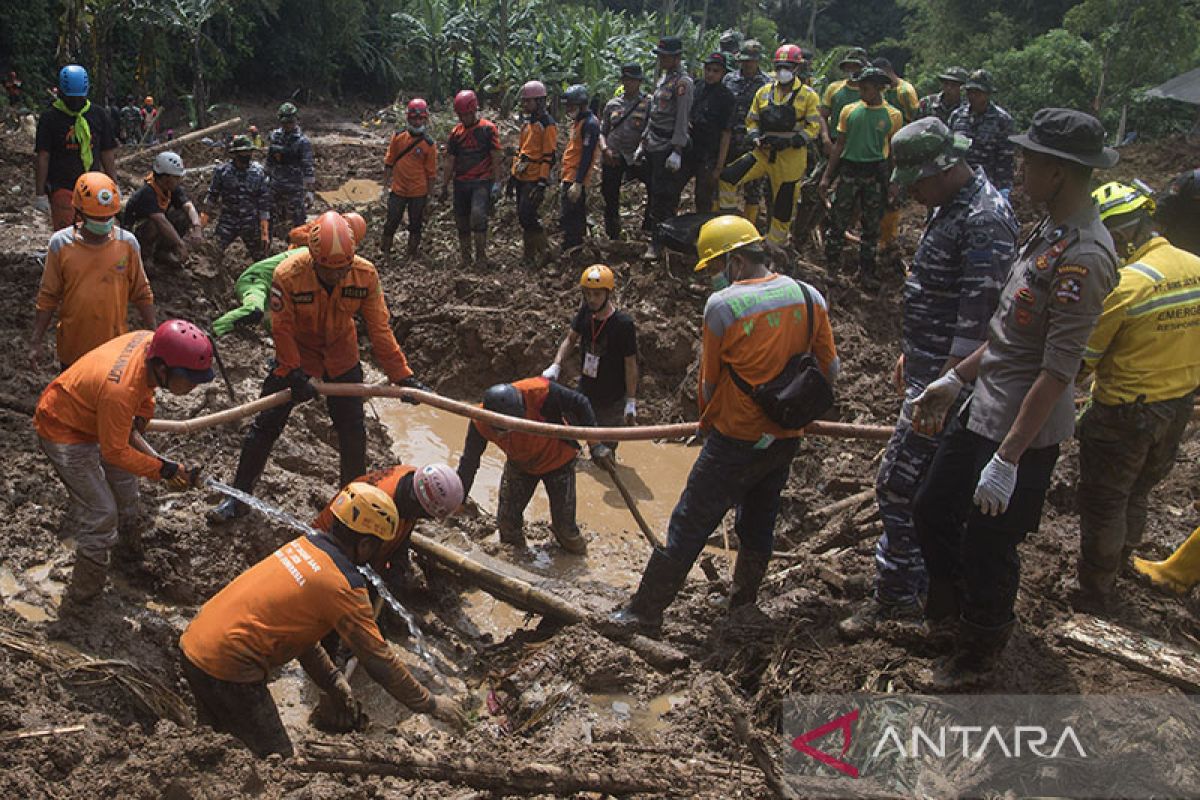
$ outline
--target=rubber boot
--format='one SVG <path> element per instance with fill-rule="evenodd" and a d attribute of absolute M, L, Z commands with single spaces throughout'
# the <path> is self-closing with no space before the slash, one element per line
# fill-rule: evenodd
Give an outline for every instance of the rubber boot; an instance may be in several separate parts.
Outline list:
<path fill-rule="evenodd" d="M 64 600 L 64 608 L 86 604 L 102 593 L 106 583 L 109 564 L 109 556 L 106 551 L 102 562 L 85 555 L 77 550 L 71 578 Z"/>
<path fill-rule="evenodd" d="M 488 263 L 486 252 L 487 248 L 487 231 L 477 231 L 472 234 L 475 251 L 475 261 L 478 266 L 487 267 Z"/>
<path fill-rule="evenodd" d="M 1136 572 L 1147 577 L 1155 587 L 1181 594 L 1187 594 L 1200 580 L 1200 528 L 1197 528 L 1165 561 L 1155 562 L 1139 558 L 1133 558 L 1133 567 Z"/>
<path fill-rule="evenodd" d="M 1116 577 L 1116 573 L 1102 572 L 1085 563 L 1081 559 L 1077 564 L 1076 578 L 1068 590 L 1070 604 L 1078 611 L 1095 614 L 1107 614 L 1113 609 L 1113 592 Z"/>
<path fill-rule="evenodd" d="M 552 531 L 555 538 L 559 545 L 566 551 L 573 554 L 580 555 L 586 554 L 587 550 L 587 541 L 577 529 L 570 531 L 565 531 L 561 532 L 556 529 Z"/>
<path fill-rule="evenodd" d="M 757 227 L 760 211 L 760 205 L 756 203 L 747 203 L 744 207 L 743 216 Z"/>
<path fill-rule="evenodd" d="M 730 610 L 743 606 L 756 604 L 758 591 L 767 570 L 771 554 L 738 549 L 729 601 Z"/>
<path fill-rule="evenodd" d="M 548 235 L 544 229 L 532 233 L 532 243 L 533 263 L 535 267 L 540 268 L 545 266 L 550 260 L 550 245 Z"/>
<path fill-rule="evenodd" d="M 1015 629 L 1016 619 L 994 628 L 977 625 L 960 617 L 954 653 L 939 663 L 932 672 L 930 683 L 936 689 L 955 689 L 969 687 L 986 681 L 992 677 L 1001 655 Z"/>
<path fill-rule="evenodd" d="M 139 518 L 130 522 L 122 522 L 118 528 L 118 540 L 112 552 L 115 558 L 121 561 L 129 563 L 139 563 L 144 560 L 144 546 L 141 534 L 141 522 Z"/>
<path fill-rule="evenodd" d="M 859 267 L 858 279 L 861 287 L 865 292 L 874 293 L 879 291 L 881 287 L 881 283 L 874 263 L 869 264 L 863 263 Z"/>
<path fill-rule="evenodd" d="M 421 233 L 410 233 L 406 244 L 405 255 L 409 258 L 415 258 L 419 257 L 420 253 Z"/>
<path fill-rule="evenodd" d="M 392 236 L 382 235 L 380 241 L 381 261 L 386 264 L 389 261 L 391 252 L 393 246 L 394 234 Z"/>
<path fill-rule="evenodd" d="M 839 622 L 837 628 L 840 635 L 849 641 L 857 641 L 876 634 L 890 622 L 916 624 L 921 620 L 922 610 L 919 603 L 915 600 L 893 602 L 883 601 L 873 595 L 865 601 L 861 607 L 849 617 Z"/>
<path fill-rule="evenodd" d="M 619 217 L 606 217 L 604 222 L 605 226 L 605 234 L 608 239 L 612 241 L 620 241 L 622 238 L 622 225 Z"/>
<path fill-rule="evenodd" d="M 957 592 L 952 582 L 944 580 L 931 580 L 925 602 L 924 613 L 923 633 L 929 646 L 936 649 L 951 646 L 955 635 L 960 612 Z"/>
<path fill-rule="evenodd" d="M 663 614 L 685 582 L 690 565 L 679 562 L 667 555 L 663 550 L 655 548 L 644 571 L 638 589 L 628 603 L 609 617 L 609 622 L 619 632 L 628 634 L 641 633 L 657 638 L 661 635 Z"/>
<path fill-rule="evenodd" d="M 242 449 L 233 483 L 233 487 L 248 493 L 252 491 L 255 484 L 264 469 L 270 454 L 269 448 L 258 445 L 252 440 L 248 440 Z M 231 497 L 225 497 L 217 506 L 207 512 L 206 517 L 210 523 L 218 525 L 224 524 L 247 515 L 250 510 L 243 502 Z"/>
<path fill-rule="evenodd" d="M 533 237 L 533 231 L 522 228 L 522 255 L 521 266 L 525 268 L 530 268 L 534 266 Z"/>
<path fill-rule="evenodd" d="M 460 265 L 464 268 L 469 268 L 473 265 L 472 248 L 472 238 L 470 233 L 459 233 Z"/>

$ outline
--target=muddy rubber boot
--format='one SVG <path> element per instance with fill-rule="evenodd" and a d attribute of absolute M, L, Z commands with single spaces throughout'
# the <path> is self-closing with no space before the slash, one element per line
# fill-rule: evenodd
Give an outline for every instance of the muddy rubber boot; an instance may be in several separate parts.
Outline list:
<path fill-rule="evenodd" d="M 924 605 L 924 622 L 922 626 L 922 632 L 928 645 L 932 648 L 939 649 L 952 645 L 957 629 L 957 622 L 960 616 L 960 612 L 957 592 L 952 582 L 946 581 L 931 580 Z"/>
<path fill-rule="evenodd" d="M 535 267 L 540 268 L 545 266 L 551 259 L 550 244 L 548 235 L 544 229 L 533 233 L 532 241 L 533 261 Z"/>
<path fill-rule="evenodd" d="M 864 292 L 874 293 L 879 291 L 881 287 L 881 282 L 877 274 L 876 267 L 874 264 L 862 264 L 859 269 L 858 278 L 861 287 Z"/>
<path fill-rule="evenodd" d="M 839 622 L 837 628 L 840 635 L 848 641 L 857 641 L 875 635 L 889 623 L 908 623 L 915 626 L 921 622 L 922 612 L 920 604 L 915 600 L 895 602 L 882 601 L 873 596 L 866 600 L 860 608 L 849 617 Z"/>
<path fill-rule="evenodd" d="M 481 267 L 487 267 L 489 263 L 486 255 L 487 247 L 487 239 L 488 235 L 486 231 L 479 231 L 472 234 L 475 251 L 475 264 Z"/>
<path fill-rule="evenodd" d="M 522 229 L 522 251 L 521 264 L 522 268 L 532 268 L 534 264 L 533 231 Z"/>
<path fill-rule="evenodd" d="M 118 529 L 118 540 L 112 552 L 114 559 L 128 563 L 141 563 L 144 559 L 144 546 L 141 534 L 141 523 L 139 519 L 132 522 L 121 524 Z"/>
<path fill-rule="evenodd" d="M 1015 619 L 1003 625 L 993 628 L 976 625 L 960 618 L 954 653 L 937 664 L 931 672 L 928 682 L 933 689 L 948 690 L 966 688 L 986 682 L 993 676 L 1001 655 L 1013 633 L 1016 623 Z"/>
<path fill-rule="evenodd" d="M 88 603 L 103 592 L 106 583 L 109 564 L 109 557 L 107 551 L 102 562 L 87 556 L 77 550 L 70 583 L 64 597 L 62 609 L 64 613 Z"/>
<path fill-rule="evenodd" d="M 418 258 L 420 254 L 421 233 L 410 233 L 406 244 L 405 253 L 406 257 L 411 258 Z"/>
<path fill-rule="evenodd" d="M 622 238 L 622 225 L 619 217 L 606 217 L 604 221 L 605 229 L 605 234 L 608 239 L 612 241 L 620 241 Z"/>
<path fill-rule="evenodd" d="M 1107 614 L 1112 610 L 1114 603 L 1113 589 L 1115 585 L 1115 574 L 1102 573 L 1081 561 L 1077 565 L 1077 574 L 1075 579 L 1071 581 L 1067 591 L 1069 601 L 1073 608 L 1082 612 L 1094 614 Z"/>
<path fill-rule="evenodd" d="M 249 441 L 243 446 L 232 486 L 245 492 L 250 493 L 265 467 L 270 454 L 269 448 L 254 445 L 253 441 Z M 244 503 L 226 495 L 218 505 L 207 512 L 206 517 L 211 524 L 218 525 L 225 524 L 248 515 L 250 510 Z"/>
<path fill-rule="evenodd" d="M 394 235 L 391 237 L 381 235 L 380 244 L 381 258 L 381 262 L 386 263 L 390 260 L 391 251 L 393 246 Z"/>
<path fill-rule="evenodd" d="M 578 530 L 560 532 L 552 529 L 553 535 L 560 546 L 566 551 L 573 554 L 580 555 L 586 554 L 587 550 L 587 541 Z"/>
<path fill-rule="evenodd" d="M 526 547 L 526 541 L 522 527 L 509 528 L 503 525 L 499 525 L 499 539 L 502 544 L 522 548 Z"/>
<path fill-rule="evenodd" d="M 673 559 L 657 547 L 652 553 L 641 579 L 638 589 L 628 603 L 608 618 L 608 622 L 617 632 L 626 634 L 641 633 L 656 638 L 660 637 L 664 611 L 669 606 L 684 583 L 690 567 Z"/>
<path fill-rule="evenodd" d="M 1200 580 L 1200 528 L 1197 528 L 1182 545 L 1164 561 L 1156 562 L 1134 557 L 1133 568 L 1136 573 L 1146 577 L 1154 587 L 1180 594 L 1187 594 Z"/>
<path fill-rule="evenodd" d="M 770 554 L 739 549 L 737 553 L 729 602 L 730 611 L 739 607 L 756 604 L 758 591 L 769 565 Z"/>
<path fill-rule="evenodd" d="M 463 234 L 459 233 L 460 265 L 465 269 L 469 268 L 473 265 L 472 246 L 472 238 L 470 233 Z"/>

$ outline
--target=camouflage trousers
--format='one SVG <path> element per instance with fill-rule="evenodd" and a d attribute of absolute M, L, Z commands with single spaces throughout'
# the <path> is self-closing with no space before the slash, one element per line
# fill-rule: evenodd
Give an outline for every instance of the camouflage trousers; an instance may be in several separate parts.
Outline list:
<path fill-rule="evenodd" d="M 1180 441 L 1192 414 L 1193 392 L 1180 398 L 1156 403 L 1137 403 L 1114 406 L 1093 403 L 1083 414 L 1077 428 L 1080 450 L 1080 471 L 1077 495 L 1081 534 L 1081 544 L 1078 574 L 1083 589 L 1100 594 L 1110 593 L 1123 562 L 1131 551 L 1141 544 L 1146 524 L 1149 492 L 1170 473 L 1176 458 Z"/>
<path fill-rule="evenodd" d="M 305 202 L 306 190 L 303 184 L 292 184 L 274 180 L 271 185 L 271 236 L 285 242 L 291 228 L 304 224 L 306 220 L 306 211 Z"/>
<path fill-rule="evenodd" d="M 266 245 L 263 241 L 259 222 L 257 218 L 238 219 L 222 214 L 216 225 L 216 235 L 219 246 L 223 253 L 237 238 L 242 240 L 252 261 L 258 261 L 266 256 Z"/>
<path fill-rule="evenodd" d="M 913 503 L 918 489 L 927 473 L 940 442 L 940 435 L 931 437 L 916 433 L 911 426 L 912 404 L 924 387 L 909 383 L 893 433 L 886 447 L 876 482 L 876 497 L 881 517 L 883 532 L 876 546 L 875 558 L 877 570 L 876 597 L 884 603 L 913 603 L 927 588 L 928 579 L 913 521 Z"/>
<path fill-rule="evenodd" d="M 859 265 L 864 272 L 874 272 L 882 219 L 887 205 L 887 162 L 862 163 L 842 161 L 839 167 L 838 182 L 834 194 L 825 243 L 825 255 L 827 263 L 833 268 L 839 267 L 845 241 L 844 236 L 853 216 L 856 203 L 861 210 L 861 223 Z"/>

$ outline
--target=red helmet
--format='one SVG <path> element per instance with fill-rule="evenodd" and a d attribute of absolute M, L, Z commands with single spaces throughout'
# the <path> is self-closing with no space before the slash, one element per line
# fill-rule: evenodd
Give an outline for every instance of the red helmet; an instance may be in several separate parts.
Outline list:
<path fill-rule="evenodd" d="M 423 98 L 413 98 L 407 105 L 406 114 L 409 119 L 416 117 L 424 118 L 428 118 L 428 104 Z"/>
<path fill-rule="evenodd" d="M 212 369 L 213 345 L 207 334 L 194 324 L 183 320 L 173 319 L 162 323 L 156 330 L 146 353 L 146 358 L 158 358 L 169 368 L 182 370 L 190 381 L 197 384 L 209 382 L 215 377 Z"/>
<path fill-rule="evenodd" d="M 465 115 L 477 112 L 479 108 L 479 103 L 476 94 L 471 90 L 462 90 L 455 95 L 453 102 L 453 107 L 456 114 Z"/>
<path fill-rule="evenodd" d="M 774 60 L 775 64 L 785 63 L 790 64 L 800 64 L 805 60 L 802 49 L 798 45 L 792 44 L 784 44 L 779 47 L 775 53 Z"/>
<path fill-rule="evenodd" d="M 355 253 L 355 237 L 350 223 L 340 214 L 334 211 L 326 211 L 313 222 L 309 232 L 308 244 L 309 252 L 317 264 L 328 269 L 343 269 L 349 267 L 353 261 Z"/>
<path fill-rule="evenodd" d="M 520 100 L 544 98 L 547 97 L 547 90 L 545 86 L 541 81 L 535 80 L 531 80 L 523 85 L 520 91 Z"/>

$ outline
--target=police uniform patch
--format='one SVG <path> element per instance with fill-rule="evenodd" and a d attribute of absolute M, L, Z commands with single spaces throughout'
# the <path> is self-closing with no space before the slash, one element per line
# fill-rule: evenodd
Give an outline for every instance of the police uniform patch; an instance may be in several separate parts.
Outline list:
<path fill-rule="evenodd" d="M 1023 327 L 1029 325 L 1032 321 L 1033 317 L 1032 312 L 1027 309 L 1021 308 L 1017 308 L 1015 311 L 1015 320 L 1018 325 Z"/>
<path fill-rule="evenodd" d="M 1050 267 L 1050 260 L 1046 254 L 1039 255 L 1035 262 L 1037 270 L 1044 271 Z"/>
<path fill-rule="evenodd" d="M 1064 304 L 1077 302 L 1081 299 L 1082 287 L 1080 280 L 1074 277 L 1068 276 L 1058 280 L 1054 289 L 1054 296 L 1057 302 Z"/>
<path fill-rule="evenodd" d="M 1059 276 L 1071 275 L 1076 276 L 1081 279 L 1085 278 L 1089 273 L 1089 268 L 1081 265 L 1068 264 L 1061 266 L 1056 270 Z"/>
<path fill-rule="evenodd" d="M 314 292 L 308 291 L 310 292 L 298 292 L 290 294 L 293 304 L 312 304 L 314 301 Z"/>
<path fill-rule="evenodd" d="M 369 295 L 370 289 L 367 287 L 348 286 L 341 289 L 341 297 L 356 299 L 366 299 Z"/>
<path fill-rule="evenodd" d="M 1016 293 L 1015 298 L 1018 303 L 1029 305 L 1034 305 L 1036 298 L 1032 290 L 1027 287 L 1021 287 Z"/>

